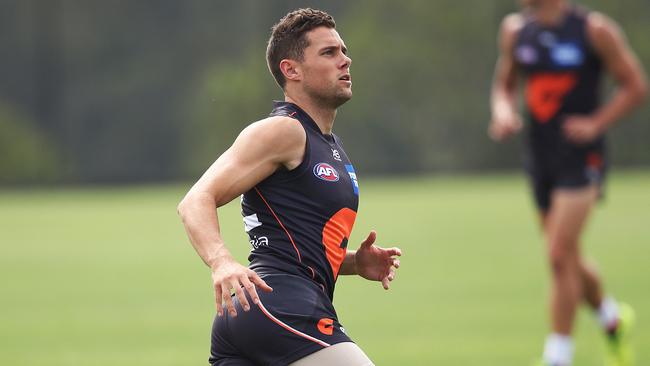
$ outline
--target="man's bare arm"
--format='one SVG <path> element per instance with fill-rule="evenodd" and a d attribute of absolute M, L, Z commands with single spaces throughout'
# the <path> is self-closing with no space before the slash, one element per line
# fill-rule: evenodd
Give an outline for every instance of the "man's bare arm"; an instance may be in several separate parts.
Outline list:
<path fill-rule="evenodd" d="M 595 118 L 604 130 L 617 121 L 636 106 L 640 105 L 647 95 L 648 89 L 646 76 L 637 57 L 629 46 L 623 32 L 613 20 L 599 13 L 592 13 L 588 19 L 588 35 L 594 47 L 603 60 L 608 71 L 617 82 L 617 89 L 611 99 L 596 112 Z"/>
<path fill-rule="evenodd" d="M 270 175 L 281 166 L 291 169 L 299 165 L 304 154 L 306 135 L 300 124 L 292 119 L 284 117 L 273 117 L 254 123 L 242 131 L 230 148 L 219 157 L 190 190 L 178 206 L 178 211 L 183 221 L 186 231 L 195 250 L 212 271 L 218 314 L 222 314 L 222 300 L 232 315 L 236 315 L 230 296 L 233 289 L 246 310 L 249 306 L 241 286 L 247 290 L 255 303 L 258 299 L 255 284 L 265 290 L 271 290 L 255 273 L 235 261 L 225 245 L 221 236 L 217 212 L 216 208 L 222 206 L 250 189 Z"/>
<path fill-rule="evenodd" d="M 523 20 L 521 14 L 511 14 L 504 18 L 501 25 L 498 42 L 499 46 L 499 57 L 496 64 L 491 91 L 491 111 L 492 117 L 489 129 L 489 135 L 495 140 L 500 141 L 519 131 L 522 125 L 521 119 L 517 110 L 516 102 L 517 82 L 517 70 L 513 54 L 513 50 L 516 37 L 523 24 Z"/>
<path fill-rule="evenodd" d="M 625 115 L 639 105 L 646 98 L 648 91 L 647 79 L 639 61 L 627 43 L 625 36 L 616 23 L 611 19 L 600 13 L 591 13 L 588 19 L 587 26 L 587 33 L 590 41 L 597 53 L 603 61 L 607 70 L 616 82 L 617 87 L 610 99 L 591 115 L 585 116 L 571 116 L 566 119 L 563 127 L 565 135 L 571 140 L 577 143 L 587 143 L 600 136 Z"/>

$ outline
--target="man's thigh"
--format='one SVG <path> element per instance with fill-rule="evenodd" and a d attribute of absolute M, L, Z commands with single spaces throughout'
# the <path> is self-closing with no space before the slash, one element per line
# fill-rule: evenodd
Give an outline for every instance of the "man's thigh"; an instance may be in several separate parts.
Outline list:
<path fill-rule="evenodd" d="M 551 209 L 549 213 L 546 233 L 550 242 L 562 242 L 573 246 L 578 245 L 579 239 L 591 210 L 597 199 L 599 186 L 594 185 L 578 188 L 560 188 L 553 191 Z"/>
<path fill-rule="evenodd" d="M 310 366 L 333 365 L 362 366 L 375 366 L 364 352 L 353 342 L 343 342 L 331 346 L 311 354 L 295 362 L 290 364 L 290 366 Z"/>

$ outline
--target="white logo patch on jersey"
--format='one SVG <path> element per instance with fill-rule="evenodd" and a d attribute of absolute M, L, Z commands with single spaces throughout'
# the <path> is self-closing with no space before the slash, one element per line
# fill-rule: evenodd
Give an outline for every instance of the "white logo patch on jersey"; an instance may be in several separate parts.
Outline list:
<path fill-rule="evenodd" d="M 583 63 L 584 57 L 582 50 L 576 45 L 571 43 L 562 43 L 558 44 L 551 49 L 551 57 L 554 62 L 558 65 L 563 66 L 578 66 Z"/>
<path fill-rule="evenodd" d="M 249 240 L 249 242 L 251 245 L 253 250 L 257 249 L 260 247 L 264 246 L 268 246 L 269 244 L 268 238 L 266 236 L 256 237 L 255 235 L 255 237 Z"/>
<path fill-rule="evenodd" d="M 262 225 L 262 224 L 259 220 L 256 214 L 251 214 L 253 215 L 244 216 L 243 220 L 245 225 L 245 230 L 247 233 L 253 229 Z"/>
<path fill-rule="evenodd" d="M 341 161 L 341 157 L 339 151 L 335 149 L 330 149 L 332 150 L 333 158 L 338 161 Z"/>

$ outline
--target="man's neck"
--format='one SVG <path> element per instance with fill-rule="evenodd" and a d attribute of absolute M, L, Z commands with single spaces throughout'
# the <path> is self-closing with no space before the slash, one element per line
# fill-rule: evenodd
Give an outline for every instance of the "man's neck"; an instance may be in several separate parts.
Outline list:
<path fill-rule="evenodd" d="M 534 11 L 537 18 L 540 22 L 545 25 L 552 26 L 560 24 L 564 18 L 570 6 L 569 2 L 566 0 L 552 0 L 544 3 L 535 8 Z"/>
<path fill-rule="evenodd" d="M 285 94 L 285 101 L 298 105 L 302 109 L 314 120 L 323 134 L 331 134 L 337 111 L 338 110 L 327 107 L 320 106 L 308 97 L 291 97 Z"/>

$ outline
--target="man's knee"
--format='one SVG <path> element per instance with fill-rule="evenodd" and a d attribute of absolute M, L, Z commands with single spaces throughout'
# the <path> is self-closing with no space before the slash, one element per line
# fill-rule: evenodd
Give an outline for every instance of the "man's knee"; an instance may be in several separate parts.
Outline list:
<path fill-rule="evenodd" d="M 563 275 L 571 271 L 579 270 L 579 264 L 580 264 L 578 251 L 576 245 L 568 240 L 559 238 L 560 239 L 554 239 L 549 242 L 549 264 L 554 275 Z"/>

